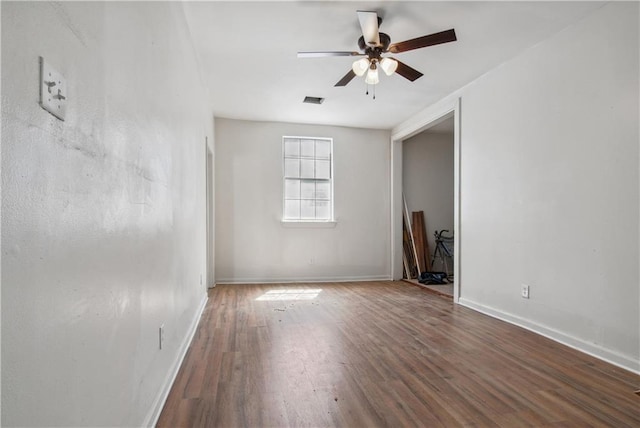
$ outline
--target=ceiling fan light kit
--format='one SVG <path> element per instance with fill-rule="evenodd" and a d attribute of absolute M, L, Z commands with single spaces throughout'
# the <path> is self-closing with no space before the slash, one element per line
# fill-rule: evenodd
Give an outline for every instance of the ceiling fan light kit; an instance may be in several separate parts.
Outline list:
<path fill-rule="evenodd" d="M 380 61 L 380 65 L 383 70 L 387 76 L 391 76 L 397 69 L 398 65 L 397 61 L 391 58 L 387 57 L 385 57 Z"/>
<path fill-rule="evenodd" d="M 357 11 L 358 18 L 362 33 L 358 40 L 358 46 L 362 52 L 352 51 L 336 51 L 298 52 L 298 58 L 345 56 L 365 56 L 355 61 L 348 73 L 333 86 L 345 86 L 356 76 L 362 77 L 366 72 L 365 81 L 368 85 L 375 85 L 379 83 L 378 64 L 388 77 L 395 73 L 413 82 L 422 76 L 422 73 L 399 61 L 389 57 L 384 57 L 380 55 L 388 53 L 396 54 L 412 50 L 450 42 L 457 40 L 454 29 L 444 31 L 392 44 L 390 38 L 387 34 L 379 32 L 379 26 L 383 21 L 375 11 Z"/>
<path fill-rule="evenodd" d="M 370 85 L 375 85 L 379 83 L 379 76 L 377 68 L 371 68 L 367 71 L 367 75 L 364 82 Z M 372 65 L 372 67 L 375 67 L 375 65 Z"/>
<path fill-rule="evenodd" d="M 356 76 L 363 76 L 370 66 L 368 58 L 362 58 L 360 59 L 355 61 L 352 65 L 352 69 Z"/>

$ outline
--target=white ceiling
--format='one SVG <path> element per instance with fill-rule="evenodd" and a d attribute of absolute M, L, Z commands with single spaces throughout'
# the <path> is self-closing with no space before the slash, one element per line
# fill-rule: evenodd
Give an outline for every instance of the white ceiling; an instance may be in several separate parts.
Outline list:
<path fill-rule="evenodd" d="M 219 2 L 184 2 L 187 20 L 202 63 L 203 77 L 209 86 L 214 116 L 249 120 L 323 124 L 369 128 L 390 129 L 435 102 L 530 47 L 551 36 L 601 6 L 605 2 L 359 2 L 343 1 Z M 459 41 L 397 54 L 398 59 L 422 72 L 424 76 L 412 83 L 398 75 L 387 76 L 382 73 L 376 89 L 376 99 L 366 95 L 363 78 L 354 78 L 348 86 L 336 88 L 332 86 L 348 72 L 354 57 L 336 57 L 297 59 L 297 51 L 356 50 L 360 31 L 356 10 L 375 10 L 384 19 L 379 31 L 389 34 L 393 43 L 453 28 Z M 322 105 L 302 104 L 305 95 L 326 98 Z"/>

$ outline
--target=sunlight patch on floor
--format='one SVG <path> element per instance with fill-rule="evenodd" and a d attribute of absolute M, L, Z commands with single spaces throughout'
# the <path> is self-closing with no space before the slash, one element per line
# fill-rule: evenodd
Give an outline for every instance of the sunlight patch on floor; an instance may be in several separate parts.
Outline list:
<path fill-rule="evenodd" d="M 323 289 L 277 289 L 275 290 L 271 290 L 256 299 L 258 301 L 275 301 L 298 300 L 311 300 L 317 297 Z"/>

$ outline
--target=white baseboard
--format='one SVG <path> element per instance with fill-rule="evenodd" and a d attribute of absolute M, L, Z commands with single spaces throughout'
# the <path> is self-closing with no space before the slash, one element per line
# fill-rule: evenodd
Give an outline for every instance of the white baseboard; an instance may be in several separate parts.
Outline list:
<path fill-rule="evenodd" d="M 465 298 L 460 298 L 458 302 L 461 305 L 482 313 L 487 315 L 518 326 L 538 334 L 604 361 L 640 375 L 640 365 L 638 361 L 626 355 L 610 350 L 589 342 L 535 322 L 473 301 Z"/>
<path fill-rule="evenodd" d="M 147 427 L 155 427 L 168 396 L 185 356 L 191 342 L 194 336 L 209 295 L 205 294 L 193 318 L 185 336 L 178 350 L 176 357 L 154 402 L 149 412 L 146 417 L 142 426 Z"/>
<path fill-rule="evenodd" d="M 338 282 L 353 282 L 376 281 L 390 281 L 392 280 L 391 276 L 350 276 L 346 277 L 312 277 L 290 278 L 267 278 L 263 279 L 249 278 L 221 278 L 216 280 L 216 284 L 262 284 L 299 283 L 315 283 Z"/>

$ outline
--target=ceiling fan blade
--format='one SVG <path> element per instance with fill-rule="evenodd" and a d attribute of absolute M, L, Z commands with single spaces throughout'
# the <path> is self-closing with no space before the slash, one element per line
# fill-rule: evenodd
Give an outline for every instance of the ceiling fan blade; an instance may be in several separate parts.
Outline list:
<path fill-rule="evenodd" d="M 365 42 L 368 46 L 380 46 L 379 25 L 378 16 L 376 12 L 372 11 L 357 11 L 357 13 L 362 32 L 363 37 Z"/>
<path fill-rule="evenodd" d="M 330 57 L 353 56 L 363 56 L 364 54 L 358 52 L 352 51 L 318 51 L 314 52 L 298 52 L 297 55 L 298 58 L 305 58 L 326 57 Z"/>
<path fill-rule="evenodd" d="M 415 69 L 401 62 L 396 59 L 398 66 L 395 72 L 400 75 L 413 82 L 424 75 Z"/>
<path fill-rule="evenodd" d="M 399 53 L 420 48 L 431 46 L 454 41 L 457 40 L 454 29 L 444 31 L 424 36 L 413 39 L 391 44 L 388 49 L 389 52 L 394 53 Z"/>
<path fill-rule="evenodd" d="M 345 86 L 357 75 L 352 71 L 354 70 L 349 70 L 349 72 L 341 79 L 334 85 L 336 87 Z"/>

